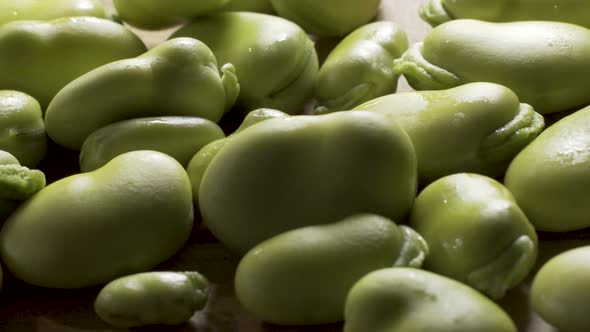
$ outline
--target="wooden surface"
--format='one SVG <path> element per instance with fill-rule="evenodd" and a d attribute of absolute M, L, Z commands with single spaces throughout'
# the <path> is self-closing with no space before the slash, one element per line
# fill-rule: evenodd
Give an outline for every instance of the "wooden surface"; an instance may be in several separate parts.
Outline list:
<path fill-rule="evenodd" d="M 197 270 L 207 276 L 211 282 L 211 296 L 206 308 L 197 314 L 186 324 L 173 327 L 164 327 L 160 326 L 137 329 L 139 331 L 253 331 L 341 331 L 341 324 L 313 327 L 279 327 L 262 323 L 240 306 L 233 293 L 233 277 L 238 258 L 232 255 L 205 230 L 201 228 L 195 231 L 186 248 L 157 269 L 186 270 Z M 120 331 L 110 327 L 104 323 L 95 315 L 92 306 L 99 288 L 69 291 L 45 289 L 24 285 L 8 276 L 0 295 L 0 332 L 18 331 L 61 332 Z M 426 0 L 384 0 L 378 18 L 396 21 L 407 32 L 411 42 L 420 41 L 430 28 L 417 17 L 417 7 Z M 556 331 L 531 312 L 528 301 L 528 282 L 510 292 L 500 303 L 511 315 L 519 327 L 519 331 L 534 332 L 545 332 Z M 52 145 L 50 155 L 60 155 L 58 165 L 48 162 L 48 181 L 76 172 L 77 156 Z M 541 241 L 541 258 L 538 265 L 559 251 L 586 243 L 577 240 L 561 241 Z M 165 39 L 172 31 L 154 32 L 138 32 L 150 48 Z M 334 41 L 320 41 L 318 45 L 327 49 Z M 402 78 L 399 91 L 411 90 Z"/>

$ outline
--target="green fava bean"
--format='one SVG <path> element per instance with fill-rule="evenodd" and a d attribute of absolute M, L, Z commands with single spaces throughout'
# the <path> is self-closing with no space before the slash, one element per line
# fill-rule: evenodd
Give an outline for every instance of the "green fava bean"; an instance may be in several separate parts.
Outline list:
<path fill-rule="evenodd" d="M 190 18 L 208 14 L 213 12 L 219 10 L 227 4 L 229 0 L 201 0 L 197 1 L 185 0 L 170 0 L 166 1 L 156 0 L 113 0 L 113 3 L 119 15 L 123 21 L 141 29 L 155 30 L 167 28 L 187 22 Z"/>
<path fill-rule="evenodd" d="M 227 140 L 227 136 L 226 138 L 221 138 L 206 145 L 197 152 L 192 158 L 187 166 L 187 170 L 191 183 L 193 194 L 193 200 L 196 206 L 198 206 L 198 196 L 200 184 L 205 171 L 215 156 L 223 147 Z M 248 113 L 241 124 L 229 137 L 230 137 L 255 124 L 264 121 L 275 118 L 285 118 L 290 116 L 283 112 L 277 110 L 261 108 Z"/>
<path fill-rule="evenodd" d="M 590 147 L 590 107 L 586 107 L 562 119 L 545 130 L 528 146 L 519 153 L 511 163 L 504 179 L 505 186 L 513 193 L 516 200 L 537 230 L 553 232 L 564 232 L 582 229 L 590 226 L 590 222 L 588 218 L 587 203 L 590 198 L 590 177 L 587 170 L 590 165 L 590 156 L 587 151 Z"/>
<path fill-rule="evenodd" d="M 376 16 L 380 4 L 380 0 L 326 0 L 322 1 L 306 0 L 271 0 L 272 5 L 279 15 L 296 23 L 302 27 L 306 32 L 322 36 L 330 36 L 341 37 L 349 33 L 359 27 L 367 23 Z"/>
<path fill-rule="evenodd" d="M 18 90 L 27 93 L 36 99 L 44 110 L 57 92 L 67 84 L 81 75 L 95 68 L 114 61 L 138 56 L 147 50 L 139 38 L 120 24 L 104 19 L 89 17 L 69 17 L 48 21 L 15 21 L 0 26 L 0 89 Z"/>
<path fill-rule="evenodd" d="M 20 204 L 23 201 L 27 199 L 45 187 L 46 181 L 44 173 L 38 170 L 32 170 L 26 167 L 20 165 L 19 161 L 13 155 L 6 151 L 0 150 L 0 222 L 4 221 Z"/>
<path fill-rule="evenodd" d="M 351 111 L 312 116 L 295 116 L 267 120 L 249 127 L 237 134 L 230 136 L 205 170 L 199 189 L 199 205 L 204 222 L 216 237 L 233 251 L 243 254 L 257 244 L 275 235 L 295 228 L 332 222 L 357 213 L 375 213 L 393 220 L 401 220 L 410 210 L 416 191 L 416 161 L 414 149 L 406 133 L 396 124 L 383 115 L 369 112 Z"/>
<path fill-rule="evenodd" d="M 460 173 L 441 178 L 428 186 L 419 194 L 412 209 L 409 225 L 423 236 L 431 250 L 431 254 L 425 262 L 426 269 L 455 279 L 465 283 L 495 299 L 503 297 L 506 291 L 520 283 L 530 272 L 536 260 L 538 248 L 538 242 L 535 230 L 508 190 L 500 183 L 490 178 L 476 174 Z"/>
<path fill-rule="evenodd" d="M 522 102 L 529 104 L 538 112 L 543 114 L 568 110 L 590 103 L 590 30 L 576 25 L 559 22 L 539 21 L 496 23 L 465 19 L 447 22 L 433 29 L 425 38 L 423 42 L 412 45 L 402 57 L 395 61 L 394 71 L 403 74 L 411 86 L 417 90 L 433 90 L 444 89 L 472 82 L 490 82 L 504 85 L 516 93 Z"/>
<path fill-rule="evenodd" d="M 516 332 L 517 328 L 509 316 L 495 303 L 477 291 L 457 281 L 426 271 L 410 268 L 398 267 L 378 270 L 367 274 L 354 285 L 347 296 L 344 313 L 345 319 L 344 332 L 358 332 L 377 331 L 400 332 L 430 331 L 445 332 Z"/>
<path fill-rule="evenodd" d="M 303 113 L 305 104 L 312 96 L 318 72 L 318 59 L 314 44 L 302 29 L 294 23 L 275 16 L 248 12 L 225 12 L 196 19 L 175 32 L 172 37 L 191 37 L 202 41 L 208 45 L 221 63 L 231 63 L 235 66 L 241 87 L 237 103 L 247 111 L 260 108 L 274 108 L 290 114 Z"/>
<path fill-rule="evenodd" d="M 271 0 L 229 0 L 228 4 L 222 10 L 229 11 L 243 11 L 265 13 L 270 14 L 274 12 L 274 10 L 270 1 Z"/>
<path fill-rule="evenodd" d="M 94 171 L 70 176 L 52 183 L 25 202 L 10 216 L 0 231 L 0 253 L 6 267 L 17 278 L 34 285 L 55 288 L 79 288 L 105 283 L 121 276 L 146 271 L 161 263 L 182 248 L 189 236 L 193 225 L 193 209 L 189 179 L 183 167 L 173 158 L 156 151 L 134 151 L 117 156 L 104 166 Z"/>
<path fill-rule="evenodd" d="M 183 167 L 187 166 L 190 160 L 202 147 L 215 140 L 225 137 L 221 128 L 211 120 L 195 117 L 151 117 L 126 120 L 114 123 L 101 128 L 94 132 L 85 140 L 80 153 L 80 169 L 84 172 L 93 170 L 102 166 L 116 156 L 134 150 L 153 150 L 165 153 L 176 159 Z"/>
<path fill-rule="evenodd" d="M 566 251 L 554 257 L 544 264 L 534 277 L 531 288 L 531 303 L 534 310 L 547 322 L 565 332 L 584 332 L 590 330 L 590 318 L 586 309 L 590 306 L 590 245 Z"/>
<path fill-rule="evenodd" d="M 33 167 L 37 165 L 46 154 L 47 146 L 47 137 L 45 133 L 45 128 L 42 111 L 38 102 L 32 97 L 22 92 L 7 90 L 0 90 L 0 129 L 3 133 L 0 139 L 0 149 L 8 152 L 14 155 L 21 164 L 28 167 Z"/>
<path fill-rule="evenodd" d="M 114 326 L 125 328 L 156 324 L 176 325 L 188 321 L 196 311 L 202 309 L 207 302 L 209 289 L 207 279 L 197 272 L 159 272 L 147 272 L 130 275 L 113 280 L 103 287 L 96 299 L 94 305 L 95 311 L 101 319 Z"/>
<path fill-rule="evenodd" d="M 327 113 L 333 111 L 348 110 L 366 101 L 395 92 L 397 88 L 398 75 L 393 72 L 393 61 L 401 56 L 408 49 L 408 39 L 406 34 L 395 22 L 381 21 L 362 26 L 350 34 L 340 42 L 328 56 L 320 69 L 315 94 L 318 104 L 315 113 Z"/>
<path fill-rule="evenodd" d="M 103 3 L 99 0 L 5 0 L 0 3 L 0 25 L 13 21 L 20 20 L 50 20 L 63 17 L 82 16 L 92 16 L 102 18 L 108 18 Z"/>
<path fill-rule="evenodd" d="M 544 127 L 544 119 L 527 104 L 519 103 L 518 97 L 508 88 L 492 83 L 472 83 L 445 90 L 397 93 L 374 99 L 356 107 L 355 110 L 365 110 L 385 114 L 395 121 L 407 132 L 413 143 L 418 160 L 418 175 L 420 184 L 425 185 L 444 176 L 461 172 L 469 172 L 478 173 L 494 177 L 503 175 L 512 159 L 539 134 Z"/>
<path fill-rule="evenodd" d="M 235 280 L 236 295 L 241 304 L 248 310 L 264 321 L 284 325 L 301 325 L 322 324 L 342 321 L 346 295 L 355 282 L 367 273 L 382 268 L 396 266 L 410 266 L 419 268 L 428 253 L 428 248 L 421 236 L 407 226 L 397 226 L 392 220 L 373 214 L 357 214 L 331 224 L 310 226 L 296 229 L 277 235 L 255 246 L 241 260 L 236 271 Z"/>
<path fill-rule="evenodd" d="M 559 21 L 590 27 L 590 8 L 586 0 L 515 0 L 508 1 L 504 0 L 491 0 L 483 2 L 478 0 L 429 0 L 428 3 L 420 7 L 419 13 L 423 20 L 433 26 L 435 26 L 454 19 L 476 19 L 485 21 L 498 22 L 525 21 L 531 20 L 546 21 Z"/>
<path fill-rule="evenodd" d="M 233 65 L 227 64 L 221 67 L 221 74 L 217 68 L 217 62 L 211 50 L 200 41 L 190 38 L 177 38 L 165 42 L 136 58 L 117 61 L 100 67 L 85 74 L 71 82 L 58 93 L 49 105 L 45 117 L 45 123 L 48 135 L 57 143 L 69 149 L 79 150 L 85 140 L 92 132 L 111 123 L 132 118 L 159 116 L 191 116 L 200 117 L 216 122 L 221 118 L 227 108 L 232 106 L 240 90 Z"/>

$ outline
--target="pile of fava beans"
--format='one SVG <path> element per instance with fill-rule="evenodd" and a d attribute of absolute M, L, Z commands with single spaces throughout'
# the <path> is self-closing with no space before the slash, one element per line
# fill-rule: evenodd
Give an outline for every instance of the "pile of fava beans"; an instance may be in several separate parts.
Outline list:
<path fill-rule="evenodd" d="M 566 250 L 539 265 L 539 238 L 581 235 L 590 225 L 590 105 L 590 7 L 585 0 L 428 0 L 414 13 L 434 27 L 421 42 L 412 44 L 396 22 L 375 20 L 380 0 L 141 0 L 113 0 L 114 12 L 101 0 L 5 0 L 0 2 L 0 269 L 18 282 L 46 288 L 75 289 L 98 287 L 93 307 L 97 317 L 116 327 L 185 323 L 210 300 L 210 281 L 198 271 L 164 271 L 155 268 L 184 249 L 198 219 L 223 246 L 240 258 L 232 284 L 241 307 L 262 321 L 278 325 L 299 326 L 344 322 L 344 332 L 517 332 L 515 321 L 496 303 L 512 289 L 530 280 L 530 307 L 548 323 L 565 332 L 590 332 L 590 245 Z M 53 150 L 74 154 L 78 164 L 73 174 L 51 177 L 45 163 L 60 158 Z M 170 37 L 148 50 L 135 31 L 171 29 Z M 321 61 L 314 40 L 328 36 L 339 42 Z M 396 93 L 398 79 L 403 75 L 414 91 Z"/>

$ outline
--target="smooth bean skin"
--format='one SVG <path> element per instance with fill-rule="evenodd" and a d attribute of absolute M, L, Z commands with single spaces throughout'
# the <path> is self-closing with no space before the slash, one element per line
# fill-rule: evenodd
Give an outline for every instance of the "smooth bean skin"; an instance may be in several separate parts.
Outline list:
<path fill-rule="evenodd" d="M 539 134 L 544 127 L 544 119 L 528 105 L 519 102 L 518 98 L 510 89 L 497 84 L 480 82 L 462 85 L 451 89 L 397 93 L 374 99 L 355 107 L 356 110 L 363 110 L 385 114 L 400 125 L 408 134 L 414 146 L 418 160 L 419 185 L 425 185 L 444 176 L 462 172 L 478 173 L 492 177 L 502 176 L 513 158 Z"/>
<path fill-rule="evenodd" d="M 152 150 L 161 152 L 173 157 L 185 168 L 191 159 L 202 147 L 215 140 L 226 137 L 221 128 L 215 123 L 209 120 L 197 117 L 165 117 L 138 118 L 116 122 L 101 128 L 89 135 L 82 146 L 80 153 L 80 169 L 84 172 L 99 168 L 116 156 L 126 152 L 137 150 Z"/>
<path fill-rule="evenodd" d="M 219 10 L 227 4 L 230 0 L 169 0 L 165 1 L 157 0 L 143 0 L 139 1 L 133 0 L 113 0 L 113 4 L 122 20 L 138 28 L 149 30 L 155 30 L 167 28 L 184 23 L 197 16 L 206 15 Z"/>
<path fill-rule="evenodd" d="M 39 102 L 43 111 L 58 91 L 71 81 L 93 69 L 111 62 L 137 56 L 146 51 L 145 45 L 137 36 L 120 24 L 105 19 L 90 17 L 68 17 L 49 21 L 15 21 L 0 26 L 0 89 L 18 90 L 31 95 Z"/>
<path fill-rule="evenodd" d="M 263 321 L 284 325 L 306 325 L 332 323 L 342 321 L 346 295 L 354 283 L 367 273 L 382 268 L 394 266 L 410 266 L 419 268 L 428 253 L 428 248 L 421 236 L 406 226 L 397 226 L 392 220 L 373 214 L 356 214 L 330 224 L 309 226 L 292 230 L 275 236 L 255 246 L 241 260 L 236 271 L 235 280 L 236 296 L 243 306 Z"/>
<path fill-rule="evenodd" d="M 186 169 L 190 179 L 193 193 L 193 199 L 195 206 L 198 206 L 199 188 L 205 171 L 215 156 L 223 147 L 227 140 L 227 136 L 213 141 L 198 150 L 190 160 Z M 239 127 L 231 134 L 228 137 L 232 136 L 253 125 L 260 122 L 275 118 L 284 118 L 289 117 L 289 115 L 280 111 L 272 109 L 262 109 L 254 110 L 248 113 Z"/>
<path fill-rule="evenodd" d="M 94 171 L 70 176 L 52 183 L 25 202 L 10 216 L 0 231 L 0 253 L 5 266 L 17 278 L 34 285 L 53 288 L 81 288 L 105 283 L 122 276 L 147 271 L 168 258 L 179 250 L 189 237 L 193 224 L 193 210 L 189 180 L 182 166 L 172 158 L 157 151 L 134 151 L 117 156 L 104 166 Z"/>
<path fill-rule="evenodd" d="M 319 66 L 317 54 L 312 41 L 300 27 L 289 21 L 275 16 L 257 13 L 243 12 L 225 12 L 195 19 L 174 33 L 171 37 L 191 37 L 202 41 L 210 47 L 220 63 L 231 63 L 235 66 L 241 87 L 237 102 L 246 112 L 260 108 L 272 108 L 291 114 L 302 113 L 306 102 L 312 97 Z"/>
<path fill-rule="evenodd" d="M 224 8 L 223 6 L 223 10 L 228 11 L 244 11 L 264 13 L 270 14 L 274 12 L 274 10 L 270 1 L 271 0 L 230 0 Z"/>
<path fill-rule="evenodd" d="M 460 173 L 441 178 L 422 190 L 416 199 L 409 220 L 409 225 L 422 235 L 431 249 L 431 254 L 427 259 L 424 266 L 427 270 L 458 280 L 484 293 L 494 299 L 498 299 L 504 296 L 506 291 L 520 283 L 530 272 L 537 258 L 538 242 L 535 230 L 508 190 L 500 182 L 478 174 Z"/>
<path fill-rule="evenodd" d="M 377 270 L 366 275 L 354 284 L 347 297 L 344 314 L 345 319 L 344 332 L 358 332 L 377 331 L 400 332 L 430 331 L 445 332 L 516 332 L 517 328 L 508 315 L 495 303 L 477 291 L 452 279 L 419 269 L 397 267 Z"/>
<path fill-rule="evenodd" d="M 306 32 L 321 36 L 327 36 L 342 37 L 359 27 L 367 23 L 376 16 L 380 2 L 379 0 L 326 0 L 322 1 L 306 0 L 270 0 L 278 15 L 294 22 L 302 27 Z"/>
<path fill-rule="evenodd" d="M 408 49 L 408 39 L 406 33 L 395 23 L 387 21 L 381 21 L 365 25 L 357 29 L 348 35 L 334 48 L 320 68 L 315 91 L 317 102 L 316 113 L 326 113 L 334 111 L 349 110 L 366 101 L 395 92 L 397 88 L 398 75 L 393 72 L 393 61 L 401 56 Z"/>
<path fill-rule="evenodd" d="M 531 288 L 531 304 L 533 309 L 547 322 L 565 332 L 584 332 L 590 330 L 590 318 L 586 309 L 590 306 L 590 246 L 585 246 L 566 251 L 554 257 L 544 264 L 534 277 Z"/>
<path fill-rule="evenodd" d="M 8 152 L 14 155 L 21 165 L 29 167 L 35 167 L 46 154 L 47 148 L 47 140 L 41 107 L 37 101 L 32 97 L 22 92 L 10 90 L 0 90 L 0 133 L 0 149 Z"/>
<path fill-rule="evenodd" d="M 121 60 L 104 65 L 81 76 L 71 82 L 59 92 L 49 105 L 45 117 L 46 130 L 50 138 L 58 144 L 70 149 L 79 150 L 87 137 L 93 132 L 106 125 L 131 118 L 161 116 L 188 116 L 201 117 L 217 123 L 227 109 L 231 108 L 239 91 L 239 87 L 233 66 L 227 63 L 218 70 L 216 58 L 209 48 L 200 41 L 190 38 L 176 38 L 165 42 L 136 58 Z"/>
<path fill-rule="evenodd" d="M 435 26 L 454 19 L 474 19 L 493 22 L 527 21 L 531 20 L 546 21 L 557 21 L 575 24 L 590 28 L 590 8 L 587 1 L 582 0 L 489 0 L 484 2 L 476 0 L 430 0 L 428 3 L 420 7 L 419 12 L 422 19 L 431 25 Z"/>
<path fill-rule="evenodd" d="M 528 146 L 519 153 L 511 163 L 504 179 L 505 186 L 513 193 L 516 200 L 537 230 L 552 232 L 564 232 L 582 229 L 590 226 L 587 210 L 587 203 L 590 198 L 590 177 L 587 170 L 590 165 L 590 156 L 587 152 L 590 148 L 590 107 L 586 107 L 564 118 L 552 125 L 543 132 Z"/>
<path fill-rule="evenodd" d="M 295 228 L 332 222 L 357 213 L 375 213 L 395 221 L 400 220 L 408 213 L 416 193 L 416 158 L 410 139 L 401 128 L 381 114 L 351 111 L 312 116 L 296 116 L 266 120 L 251 126 L 228 139 L 206 169 L 199 188 L 199 205 L 204 222 L 216 237 L 231 250 L 242 255 L 257 244 L 275 235 Z"/>
<path fill-rule="evenodd" d="M 0 150 L 0 224 L 18 207 L 21 202 L 27 199 L 45 187 L 46 181 L 44 173 L 38 170 L 33 170 L 21 165 L 14 155 L 4 150 Z"/>
<path fill-rule="evenodd" d="M 209 287 L 207 279 L 196 271 L 182 272 L 154 271 L 129 275 L 113 280 L 101 289 L 94 303 L 94 310 L 100 318 L 113 326 L 125 328 L 157 324 L 176 325 L 188 321 L 196 311 L 202 309 L 207 302 Z"/>
<path fill-rule="evenodd" d="M 402 57 L 395 62 L 394 71 L 403 74 L 411 86 L 417 90 L 433 90 L 444 89 L 472 82 L 491 82 L 506 86 L 519 96 L 521 102 L 529 104 L 538 112 L 543 114 L 568 110 L 587 105 L 590 101 L 590 30 L 580 26 L 561 22 L 533 21 L 502 23 L 494 23 L 464 19 L 447 22 L 433 29 L 425 38 L 423 42 L 412 45 Z"/>
<path fill-rule="evenodd" d="M 108 18 L 102 1 L 98 0 L 5 0 L 0 3 L 0 25 L 17 20 L 51 20 L 63 17 L 82 16 L 91 16 L 101 18 Z"/>

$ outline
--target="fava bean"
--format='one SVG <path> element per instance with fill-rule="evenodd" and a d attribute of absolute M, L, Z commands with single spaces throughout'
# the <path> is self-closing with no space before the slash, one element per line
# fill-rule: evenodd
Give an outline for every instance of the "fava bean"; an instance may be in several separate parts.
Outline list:
<path fill-rule="evenodd" d="M 210 47 L 220 63 L 231 63 L 235 66 L 241 87 L 237 102 L 246 112 L 260 108 L 274 108 L 290 114 L 302 113 L 306 102 L 312 97 L 313 89 L 318 73 L 318 58 L 312 41 L 300 27 L 289 21 L 275 16 L 248 12 L 225 12 L 195 19 L 174 33 L 171 37 L 191 37 L 202 41 Z"/>
<path fill-rule="evenodd" d="M 94 303 L 95 310 L 99 317 L 111 325 L 119 327 L 133 327 L 156 324 L 176 325 L 188 321 L 196 311 L 204 307 L 208 298 L 208 282 L 206 278 L 197 272 L 170 272 L 158 271 L 134 274 L 115 279 L 102 288 Z"/>
<path fill-rule="evenodd" d="M 534 277 L 531 288 L 531 303 L 534 310 L 547 322 L 565 332 L 587 332 L 590 328 L 590 318 L 586 309 L 590 306 L 590 246 L 585 246 L 563 252 L 554 257 L 544 264 Z"/>
<path fill-rule="evenodd" d="M 46 181 L 44 173 L 38 170 L 32 170 L 26 167 L 20 165 L 19 161 L 13 155 L 6 151 L 0 150 L 0 222 L 2 222 L 24 201 L 45 187 Z"/>
<path fill-rule="evenodd" d="M 193 195 L 193 200 L 196 206 L 198 206 L 199 188 L 205 171 L 213 159 L 222 148 L 227 141 L 227 137 L 218 139 L 206 145 L 197 152 L 192 158 L 187 166 L 187 170 L 191 183 Z M 281 111 L 270 109 L 257 109 L 248 113 L 241 124 L 230 136 L 230 137 L 255 124 L 264 121 L 275 118 L 284 118 L 289 117 L 289 115 Z"/>
<path fill-rule="evenodd" d="M 426 271 L 410 268 L 397 267 L 377 270 L 366 275 L 354 284 L 347 297 L 344 314 L 345 319 L 344 332 L 386 331 L 391 332 L 426 331 L 449 332 L 516 332 L 517 328 L 512 320 L 499 306 L 477 291 L 457 281 Z"/>
<path fill-rule="evenodd" d="M 159 116 L 191 116 L 200 117 L 216 122 L 221 118 L 225 111 L 232 106 L 240 90 L 233 65 L 229 64 L 222 66 L 220 74 L 214 54 L 203 42 L 190 38 L 177 38 L 165 42 L 138 57 L 109 63 L 85 74 L 71 82 L 59 92 L 48 107 L 45 117 L 45 123 L 48 135 L 57 143 L 69 149 L 79 150 L 87 137 L 96 130 L 111 123 L 132 118 Z"/>
<path fill-rule="evenodd" d="M 455 20 L 442 24 L 434 29 L 425 37 L 424 41 L 413 45 L 394 65 L 394 72 L 403 74 L 411 86 L 418 90 L 429 90 L 444 89 L 472 82 L 490 82 L 503 85 L 515 92 L 521 102 L 529 104 L 538 112 L 543 114 L 568 110 L 590 103 L 590 30 L 576 25 L 559 22 L 538 21 L 499 23 L 495 23 L 473 20 Z"/>
<path fill-rule="evenodd" d="M 590 174 L 586 171 L 590 165 L 590 107 L 586 107 L 562 119 L 545 130 L 528 146 L 519 153 L 511 163 L 504 179 L 505 186 L 513 193 L 516 200 L 537 230 L 553 232 L 564 232 L 582 229 L 590 226 L 590 220 L 588 216 L 588 203 L 590 199 Z"/>
<path fill-rule="evenodd" d="M 0 131 L 3 133 L 0 136 L 0 149 L 12 153 L 23 166 L 32 167 L 36 166 L 43 158 L 46 154 L 47 146 L 47 139 L 42 111 L 39 104 L 33 97 L 21 92 L 9 90 L 0 90 Z"/>
<path fill-rule="evenodd" d="M 484 2 L 477 0 L 429 0 L 428 3 L 420 7 L 419 13 L 422 19 L 433 26 L 455 19 L 476 19 L 485 21 L 498 22 L 525 21 L 529 20 L 548 21 L 560 21 L 590 27 L 590 8 L 586 0 L 489 0 Z"/>
<path fill-rule="evenodd" d="M 195 17 L 208 14 L 219 10 L 227 4 L 230 0 L 200 0 L 196 1 L 176 0 L 169 0 L 165 1 L 159 0 L 113 0 L 113 3 L 121 19 L 126 22 L 141 29 L 155 30 L 172 27 L 186 22 Z"/>
<path fill-rule="evenodd" d="M 381 21 L 365 25 L 355 30 L 342 40 L 327 57 L 320 69 L 316 85 L 315 94 L 317 101 L 316 113 L 326 113 L 334 111 L 349 110 L 366 101 L 395 92 L 397 88 L 398 75 L 393 71 L 393 61 L 401 56 L 408 49 L 408 39 L 406 34 L 397 24 L 387 21 Z"/>
<path fill-rule="evenodd" d="M 49 21 L 15 21 L 0 26 L 0 89 L 17 90 L 28 94 L 35 98 L 44 110 L 52 99 L 66 84 L 93 69 L 111 62 L 137 56 L 145 52 L 147 48 L 138 37 L 123 26 L 109 20 L 91 17 L 68 17 Z"/>
<path fill-rule="evenodd" d="M 223 147 L 210 162 L 203 175 L 199 190 L 199 205 L 204 222 L 215 236 L 225 245 L 235 252 L 243 254 L 257 244 L 275 235 L 295 228 L 332 222 L 357 213 L 375 213 L 395 221 L 400 220 L 408 213 L 416 193 L 416 159 L 412 144 L 406 133 L 396 124 L 383 115 L 364 111 L 351 111 L 312 116 L 305 115 L 271 119 L 255 124 L 228 138 Z"/>
<path fill-rule="evenodd" d="M 495 299 L 503 297 L 506 291 L 518 285 L 530 272 L 537 258 L 538 242 L 535 230 L 508 190 L 500 183 L 490 178 L 476 174 L 460 173 L 444 177 L 432 183 L 422 190 L 415 201 L 410 218 L 409 225 L 422 235 L 431 249 L 431 254 L 425 262 L 425 269 L 450 277 L 465 283 Z"/>
<path fill-rule="evenodd" d="M 102 18 L 107 18 L 107 14 L 101 0 L 4 0 L 0 2 L 0 25 L 17 20 L 50 20 L 63 17 L 82 16 L 92 16 Z"/>
<path fill-rule="evenodd" d="M 408 134 L 414 146 L 418 160 L 418 175 L 420 184 L 425 185 L 441 177 L 461 172 L 473 172 L 494 177 L 503 175 L 512 159 L 539 134 L 544 127 L 544 118 L 534 111 L 530 105 L 519 102 L 518 97 L 509 89 L 500 85 L 484 82 L 468 84 L 445 90 L 409 92 L 392 94 L 371 100 L 356 107 L 355 110 L 365 110 L 385 114 L 400 125 Z"/>
<path fill-rule="evenodd" d="M 408 227 L 398 226 L 389 219 L 374 214 L 357 214 L 331 224 L 310 226 L 296 229 L 277 235 L 255 246 L 241 260 L 236 271 L 235 282 L 236 296 L 243 306 L 262 320 L 276 324 L 289 325 L 298 325 L 321 324 L 342 321 L 345 299 L 349 290 L 356 281 L 369 272 L 382 268 L 394 266 L 405 266 L 420 267 L 428 252 L 428 248 L 421 236 Z"/>
<path fill-rule="evenodd" d="M 34 285 L 55 288 L 79 288 L 105 283 L 121 276 L 145 271 L 164 261 L 183 247 L 191 232 L 193 221 L 193 209 L 189 179 L 184 169 L 176 160 L 162 153 L 153 151 L 133 151 L 118 156 L 102 167 L 94 171 L 75 175 L 53 182 L 21 205 L 7 220 L 0 231 L 0 253 L 6 268 L 17 278 Z"/>
<path fill-rule="evenodd" d="M 218 125 L 209 120 L 197 117 L 164 116 L 160 117 L 138 118 L 116 122 L 101 128 L 89 135 L 82 146 L 80 153 L 80 169 L 84 172 L 99 168 L 116 156 L 126 152 L 137 150 L 153 150 L 165 153 L 176 159 L 183 167 L 187 166 L 190 160 L 202 147 L 215 140 L 225 137 L 224 133 Z"/>
<path fill-rule="evenodd" d="M 322 36 L 332 36 L 341 37 L 349 33 L 355 29 L 367 23 L 376 16 L 380 4 L 380 0 L 325 0 L 321 1 L 307 0 L 271 0 L 272 5 L 279 15 L 296 23 L 302 27 L 306 32 Z"/>

